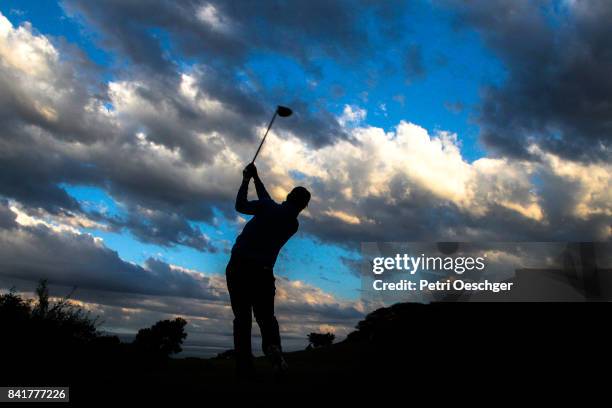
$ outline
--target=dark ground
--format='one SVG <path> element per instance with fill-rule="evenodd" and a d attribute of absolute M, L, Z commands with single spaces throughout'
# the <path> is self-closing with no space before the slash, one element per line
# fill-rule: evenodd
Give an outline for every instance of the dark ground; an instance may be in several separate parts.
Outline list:
<path fill-rule="evenodd" d="M 291 372 L 281 380 L 275 378 L 266 360 L 262 357 L 256 360 L 258 376 L 254 382 L 238 383 L 234 377 L 233 361 L 224 359 L 203 359 L 191 358 L 150 361 L 127 354 L 102 352 L 92 354 L 91 350 L 65 350 L 54 356 L 52 350 L 40 350 L 33 354 L 14 354 L 4 366 L 2 383 L 9 385 L 71 385 L 71 400 L 79 402 L 96 400 L 143 399 L 155 400 L 197 398 L 214 393 L 232 396 L 239 392 L 295 392 L 310 395 L 329 390 L 357 395 L 379 392 L 414 392 L 422 387 L 441 388 L 449 387 L 469 389 L 485 386 L 505 392 L 517 388 L 542 387 L 544 380 L 556 383 L 556 392 L 572 390 L 575 380 L 610 366 L 612 351 L 610 328 L 612 305 L 608 303 L 441 303 L 429 305 L 400 304 L 371 313 L 345 341 L 326 348 L 286 353 Z"/>

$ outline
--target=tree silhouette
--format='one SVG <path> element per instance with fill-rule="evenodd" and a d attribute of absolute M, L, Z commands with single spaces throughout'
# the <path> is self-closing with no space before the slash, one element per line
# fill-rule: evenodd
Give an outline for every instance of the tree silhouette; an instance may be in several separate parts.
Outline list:
<path fill-rule="evenodd" d="M 187 324 L 186 320 L 179 317 L 173 320 L 165 320 L 159 321 L 150 328 L 140 329 L 133 343 L 139 350 L 156 355 L 160 357 L 167 357 L 171 354 L 178 353 L 182 350 L 181 344 L 187 335 L 184 330 L 185 325 Z"/>
<path fill-rule="evenodd" d="M 47 279 L 41 279 L 36 289 L 36 293 L 38 298 L 38 302 L 33 311 L 33 314 L 37 315 L 41 317 L 47 314 L 49 306 L 49 293 L 47 283 L 48 283 Z"/>

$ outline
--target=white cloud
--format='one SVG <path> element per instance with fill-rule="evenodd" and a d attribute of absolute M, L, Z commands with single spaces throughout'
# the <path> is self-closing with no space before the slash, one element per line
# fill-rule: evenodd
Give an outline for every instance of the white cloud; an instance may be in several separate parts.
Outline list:
<path fill-rule="evenodd" d="M 359 125 L 363 121 L 364 121 L 367 115 L 367 111 L 364 109 L 357 106 L 345 105 L 342 115 L 338 119 L 339 123 L 343 126 L 355 125 Z"/>
<path fill-rule="evenodd" d="M 355 128 L 352 133 L 354 141 L 339 141 L 332 145 L 316 150 L 311 149 L 298 138 L 271 136 L 269 147 L 262 156 L 270 165 L 270 170 L 281 178 L 292 170 L 297 170 L 328 185 L 332 185 L 348 199 L 358 200 L 366 198 L 377 197 L 384 201 L 389 195 L 393 182 L 398 176 L 427 191 L 442 200 L 454 203 L 466 212 L 483 216 L 491 204 L 498 204 L 510 208 L 536 219 L 541 219 L 536 197 L 529 190 L 533 187 L 528 180 L 533 168 L 527 163 L 511 163 L 502 159 L 480 159 L 471 164 L 462 157 L 456 135 L 446 132 L 439 132 L 432 136 L 423 127 L 407 122 L 401 122 L 393 133 L 385 133 L 381 128 L 367 127 Z M 333 207 L 325 210 L 326 215 L 345 213 L 342 209 Z M 339 217 L 350 223 L 357 223 L 353 217 Z M 403 193 L 407 199 L 412 195 L 408 187 Z M 284 177 L 287 190 L 292 182 Z"/>
<path fill-rule="evenodd" d="M 209 3 L 205 3 L 199 7 L 196 14 L 199 20 L 212 29 L 224 33 L 228 33 L 232 31 L 232 26 L 228 17 L 221 14 L 217 8 L 213 4 Z"/>
<path fill-rule="evenodd" d="M 343 211 L 335 210 L 327 210 L 323 212 L 323 214 L 336 218 L 348 224 L 359 224 L 361 223 L 361 219 L 353 215 L 347 213 Z"/>
<path fill-rule="evenodd" d="M 42 35 L 36 35 L 32 33 L 31 26 L 28 24 L 15 28 L 7 18 L 0 13 L 0 59 L 3 65 L 16 69 L 29 76 L 41 79 L 46 79 L 50 72 L 50 66 L 57 62 L 59 55 L 57 51 L 46 37 Z"/>
<path fill-rule="evenodd" d="M 398 197 L 407 200 L 418 200 L 421 193 L 426 192 L 442 203 L 452 204 L 465 215 L 484 220 L 498 208 L 503 208 L 539 225 L 544 230 L 558 226 L 552 224 L 544 200 L 541 186 L 535 180 L 539 177 L 550 176 L 562 182 L 574 183 L 576 187 L 556 192 L 568 195 L 568 202 L 575 202 L 567 216 L 583 219 L 598 215 L 610 216 L 612 212 L 611 166 L 607 164 L 583 164 L 560 158 L 549 153 L 539 153 L 543 161 L 535 162 L 497 158 L 482 158 L 470 163 L 462 156 L 457 135 L 442 130 L 432 135 L 425 129 L 415 124 L 402 121 L 393 132 L 386 133 L 383 129 L 364 126 L 351 129 L 351 138 L 314 150 L 298 138 L 271 134 L 260 160 L 260 165 L 267 167 L 266 175 L 272 173 L 276 184 L 282 186 L 276 197 L 281 199 L 296 181 L 287 175 L 292 171 L 299 171 L 316 186 L 325 185 L 327 190 L 314 191 L 313 204 L 309 208 L 309 217 L 316 219 L 331 216 L 346 224 L 360 227 L 377 224 L 375 215 L 363 211 L 360 204 L 365 200 L 375 199 L 390 209 L 397 204 Z M 595 234 L 604 239 L 611 234 L 605 225 Z M 397 183 L 403 180 L 405 185 L 398 190 Z M 365 224 L 361 221 L 371 218 L 370 222 Z"/>
<path fill-rule="evenodd" d="M 9 209 L 17 215 L 15 220 L 19 225 L 27 227 L 30 226 L 43 226 L 57 232 L 63 232 L 75 234 L 81 234 L 81 228 L 86 228 L 104 230 L 108 229 L 106 225 L 92 220 L 86 216 L 81 214 L 66 213 L 54 214 L 49 213 L 43 210 L 37 210 L 36 213 L 28 213 L 19 202 L 11 201 Z"/>

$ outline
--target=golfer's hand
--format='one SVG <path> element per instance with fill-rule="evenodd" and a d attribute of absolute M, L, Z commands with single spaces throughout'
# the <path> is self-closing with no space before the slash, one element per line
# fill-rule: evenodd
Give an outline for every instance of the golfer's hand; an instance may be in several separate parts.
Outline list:
<path fill-rule="evenodd" d="M 252 163 L 250 163 L 244 168 L 243 173 L 243 179 L 249 180 L 250 178 L 257 177 L 257 171 L 256 166 Z"/>

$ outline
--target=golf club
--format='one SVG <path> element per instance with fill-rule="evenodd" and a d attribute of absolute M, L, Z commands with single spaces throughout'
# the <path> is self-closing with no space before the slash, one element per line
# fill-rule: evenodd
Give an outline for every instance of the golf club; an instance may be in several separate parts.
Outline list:
<path fill-rule="evenodd" d="M 262 140 L 251 162 L 254 163 L 264 143 L 268 133 L 272 126 L 277 116 L 277 115 L 281 117 L 286 117 L 291 116 L 293 112 L 290 108 L 283 106 L 278 105 L 276 110 L 269 124 Z"/>

